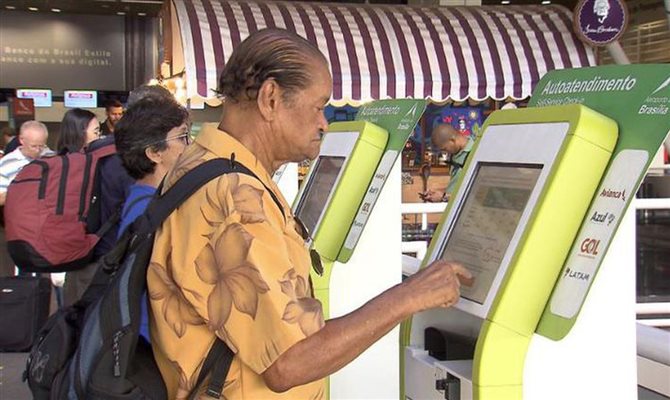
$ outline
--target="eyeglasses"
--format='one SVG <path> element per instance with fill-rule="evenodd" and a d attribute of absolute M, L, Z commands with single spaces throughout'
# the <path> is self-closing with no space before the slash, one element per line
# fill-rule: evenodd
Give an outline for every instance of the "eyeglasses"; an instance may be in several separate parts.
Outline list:
<path fill-rule="evenodd" d="M 40 151 L 45 149 L 46 147 L 46 145 L 38 144 L 24 144 L 23 146 L 27 147 L 32 150 Z"/>
<path fill-rule="evenodd" d="M 314 270 L 319 276 L 323 276 L 324 270 L 322 262 L 321 257 L 318 253 L 315 248 L 310 248 L 310 257 L 312 266 Z M 295 215 L 294 218 L 296 230 L 300 235 L 307 245 L 311 245 L 313 241 L 308 230 L 302 221 Z"/>
<path fill-rule="evenodd" d="M 190 131 L 188 131 L 180 135 L 163 139 L 155 142 L 150 143 L 144 147 L 150 147 L 160 143 L 164 143 L 173 140 L 177 140 L 181 141 L 184 145 L 189 145 L 191 142 Z"/>

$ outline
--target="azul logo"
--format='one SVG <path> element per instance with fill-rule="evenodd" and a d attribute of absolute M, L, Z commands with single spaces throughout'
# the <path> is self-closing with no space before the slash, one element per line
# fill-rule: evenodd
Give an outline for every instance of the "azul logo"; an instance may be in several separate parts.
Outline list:
<path fill-rule="evenodd" d="M 599 248 L 601 241 L 598 239 L 587 238 L 583 240 L 580 246 L 580 254 L 590 256 L 597 256 L 599 253 Z"/>
<path fill-rule="evenodd" d="M 615 221 L 616 217 L 611 213 L 607 212 L 603 213 L 599 213 L 598 211 L 594 211 L 594 214 L 591 216 L 590 221 L 595 223 L 600 224 L 606 223 L 607 226 L 611 225 L 611 223 Z"/>
<path fill-rule="evenodd" d="M 607 189 L 603 189 L 601 193 L 600 192 L 600 197 L 603 197 L 620 199 L 625 202 L 626 200 L 626 190 L 617 191 L 615 190 Z"/>
<path fill-rule="evenodd" d="M 590 274 L 572 270 L 570 268 L 566 268 L 565 272 L 564 273 L 563 278 L 570 278 L 584 281 L 588 281 L 590 278 Z"/>

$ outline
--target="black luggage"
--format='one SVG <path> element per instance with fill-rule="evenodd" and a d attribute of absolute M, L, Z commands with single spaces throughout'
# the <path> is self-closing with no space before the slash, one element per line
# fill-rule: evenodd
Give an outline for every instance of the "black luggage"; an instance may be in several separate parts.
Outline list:
<path fill-rule="evenodd" d="M 37 334 L 48 318 L 49 314 L 51 291 L 51 281 L 48 277 L 15 276 L 0 278 L 0 314 L 2 318 L 2 327 L 0 331 L 0 351 L 12 352 L 29 351 Z"/>

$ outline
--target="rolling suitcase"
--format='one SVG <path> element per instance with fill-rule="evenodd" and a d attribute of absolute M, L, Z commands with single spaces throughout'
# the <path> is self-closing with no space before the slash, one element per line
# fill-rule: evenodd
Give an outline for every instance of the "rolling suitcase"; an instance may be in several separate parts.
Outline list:
<path fill-rule="evenodd" d="M 47 319 L 49 314 L 51 290 L 51 280 L 46 277 L 20 276 L 0 278 L 0 314 L 2 318 L 2 328 L 0 328 L 0 351 L 13 352 L 28 351 L 32 345 L 36 335 Z"/>

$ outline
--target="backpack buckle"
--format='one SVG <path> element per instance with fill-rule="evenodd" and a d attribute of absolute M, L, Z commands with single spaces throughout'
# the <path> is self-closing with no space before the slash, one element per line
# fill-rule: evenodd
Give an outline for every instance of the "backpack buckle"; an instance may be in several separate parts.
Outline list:
<path fill-rule="evenodd" d="M 205 393 L 207 396 L 218 399 L 221 397 L 222 392 L 211 387 L 208 387 Z"/>

